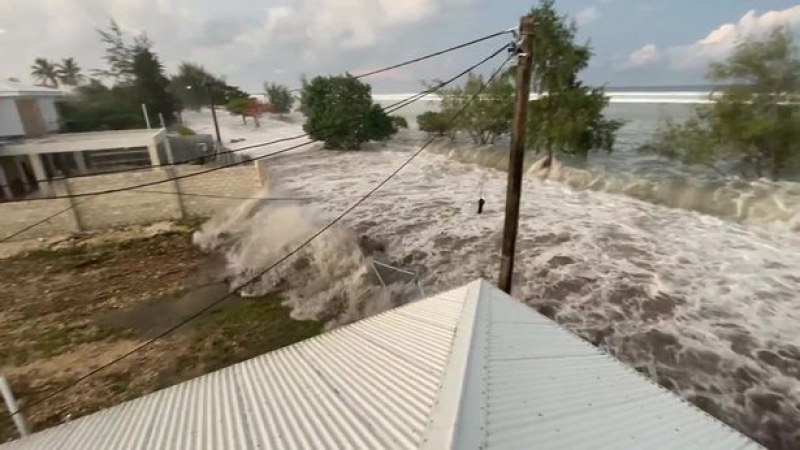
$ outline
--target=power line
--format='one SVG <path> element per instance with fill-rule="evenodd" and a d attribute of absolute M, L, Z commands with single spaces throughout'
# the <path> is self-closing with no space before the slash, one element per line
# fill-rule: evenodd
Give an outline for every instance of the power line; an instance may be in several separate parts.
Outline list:
<path fill-rule="evenodd" d="M 503 45 L 491 54 L 480 61 L 474 64 L 448 80 L 443 81 L 425 91 L 394 103 L 386 107 L 385 110 L 392 109 L 392 113 L 420 99 L 426 95 L 448 85 L 496 56 L 509 46 Z M 27 227 L 1 239 L 0 243 L 7 241 L 19 235 L 68 211 L 78 205 L 71 205 L 70 207 L 55 213 Z M 127 190 L 136 190 L 142 187 L 147 187 L 161 183 L 172 181 L 182 177 L 172 177 L 174 178 L 147 183 L 143 185 L 115 189 L 115 192 Z M 264 159 L 313 143 L 315 141 L 310 141 L 305 143 L 255 158 L 255 160 Z M 251 161 L 243 161 L 187 175 L 181 176 L 184 178 L 197 175 L 202 174 L 236 165 L 247 163 Z M 60 198 L 73 198 L 79 195 L 71 195 L 67 196 L 38 198 L 18 201 L 41 200 Z M 87 193 L 83 195 L 86 196 L 91 194 L 100 195 L 110 192 L 100 192 L 98 193 Z M 245 148 L 237 149 L 239 152 Z"/>
<path fill-rule="evenodd" d="M 151 186 L 201 175 L 230 167 L 246 164 L 258 160 L 274 156 L 312 144 L 317 141 L 310 141 L 247 160 L 230 163 L 200 171 L 136 185 L 104 190 L 74 194 L 55 196 L 39 197 L 12 200 L 6 203 L 72 198 L 87 197 L 109 194 Z M 505 44 L 498 49 L 480 61 L 447 80 L 440 83 L 424 91 L 389 105 L 385 109 L 394 112 L 417 101 L 425 95 L 442 88 L 468 73 L 496 56 L 507 48 Z M 239 151 L 260 146 L 265 144 L 258 144 L 253 146 L 237 149 Z M 296 138 L 283 138 L 275 142 L 288 140 Z M 300 137 L 309 136 L 305 134 Z"/>
<path fill-rule="evenodd" d="M 410 60 L 382 68 L 359 74 L 353 77 L 357 79 L 363 78 L 378 74 L 419 62 L 457 50 L 503 35 L 513 33 L 513 30 L 503 30 L 457 45 Z M 294 89 L 289 92 L 298 92 L 303 89 Z"/>
<path fill-rule="evenodd" d="M 502 35 L 513 32 L 509 30 L 504 30 L 481 37 L 446 49 L 379 69 L 355 76 L 358 79 L 384 72 L 412 64 L 479 43 Z M 309 136 L 307 133 L 297 135 L 229 150 L 218 152 L 213 155 L 199 156 L 175 162 L 162 164 L 158 167 L 169 167 L 202 161 L 207 158 L 221 155 L 237 153 L 243 151 L 290 141 Z M 44 183 L 56 180 L 61 180 L 94 176 L 99 175 L 106 175 L 131 172 L 142 170 L 142 168 L 124 168 L 97 173 L 93 173 L 79 174 L 51 179 L 35 180 L 27 182 L 22 182 L 22 185 L 29 186 L 33 186 L 38 183 Z M 387 110 L 407 101 L 409 99 L 404 99 L 388 106 L 382 109 Z M 9 184 L 0 185 L 0 188 L 7 187 L 11 187 Z M 301 89 L 296 89 L 289 92 L 299 91 Z M 400 108 L 390 111 L 393 112 Z"/>
<path fill-rule="evenodd" d="M 401 171 L 439 137 L 433 136 L 424 143 L 415 152 L 378 184 L 371 189 L 358 200 L 315 233 L 275 262 L 249 279 L 238 287 L 187 317 L 183 320 L 125 353 L 79 377 L 70 384 L 26 405 L 24 409 L 28 409 L 49 399 L 67 390 L 122 360 L 144 349 L 192 321 L 226 300 L 237 294 L 245 287 L 251 284 L 282 263 L 296 254 L 325 232 L 338 223 L 396 176 Z M 487 81 L 450 119 L 448 124 L 453 124 L 497 76 L 512 57 L 510 54 L 494 72 Z M 12 417 L 22 411 L 21 408 L 8 416 Z"/>

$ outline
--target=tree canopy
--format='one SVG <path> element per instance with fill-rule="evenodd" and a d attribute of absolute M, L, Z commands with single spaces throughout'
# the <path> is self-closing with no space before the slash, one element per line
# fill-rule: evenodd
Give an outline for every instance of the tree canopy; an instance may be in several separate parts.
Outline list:
<path fill-rule="evenodd" d="M 441 106 L 442 110 L 439 116 L 428 116 L 424 120 L 443 119 L 437 125 L 445 128 L 445 122 L 452 122 L 451 118 L 456 117 L 456 112 L 463 109 L 462 113 L 458 115 L 453 124 L 456 129 L 466 132 L 476 144 L 492 144 L 499 136 L 510 133 L 515 89 L 513 83 L 513 78 L 509 75 L 498 77 L 487 85 L 482 75 L 470 73 L 465 85 L 437 91 L 442 98 Z"/>
<path fill-rule="evenodd" d="M 708 74 L 709 80 L 722 84 L 722 88 L 712 94 L 712 105 L 697 108 L 693 117 L 681 124 L 667 122 L 646 149 L 669 158 L 676 159 L 688 164 L 702 164 L 719 171 L 729 167 L 738 168 L 739 173 L 746 177 L 760 177 L 767 173 L 774 179 L 780 178 L 791 165 L 797 162 L 800 152 L 800 54 L 790 31 L 785 28 L 776 28 L 762 38 L 752 37 L 740 43 L 728 59 L 711 65 Z"/>
<path fill-rule="evenodd" d="M 314 139 L 324 141 L 326 148 L 337 149 L 359 149 L 362 143 L 372 140 L 384 140 L 396 133 L 397 129 L 391 118 L 383 110 L 380 106 L 372 103 L 371 87 L 349 74 L 344 76 L 315 77 L 310 82 L 304 79 L 301 100 L 301 109 L 307 118 L 304 129 Z"/>
<path fill-rule="evenodd" d="M 140 102 L 145 103 L 151 116 L 154 120 L 161 113 L 167 126 L 171 125 L 175 120 L 175 102 L 169 91 L 169 81 L 165 75 L 163 68 L 157 56 L 148 48 L 142 47 L 135 52 L 132 66 L 133 82 L 133 88 Z"/>
<path fill-rule="evenodd" d="M 610 152 L 614 145 L 616 132 L 623 123 L 604 118 L 603 111 L 608 101 L 602 88 L 590 88 L 578 80 L 578 74 L 588 66 L 592 53 L 588 44 L 582 45 L 575 43 L 576 25 L 554 10 L 554 0 L 543 0 L 530 12 L 536 19 L 536 25 L 534 29 L 532 59 L 532 91 L 538 97 L 529 103 L 529 111 L 527 137 L 528 146 L 536 152 L 545 151 L 550 155 L 555 151 L 585 156 L 592 150 L 598 149 Z"/>
<path fill-rule="evenodd" d="M 285 114 L 290 112 L 294 102 L 294 98 L 289 90 L 286 86 L 273 83 L 267 84 L 265 82 L 264 86 L 268 101 L 275 113 Z"/>
<path fill-rule="evenodd" d="M 45 58 L 35 58 L 34 64 L 31 67 L 31 74 L 36 81 L 47 87 L 58 87 L 59 83 L 58 69 L 56 65 Z"/>
<path fill-rule="evenodd" d="M 527 148 L 536 152 L 546 151 L 551 157 L 555 151 L 586 157 L 591 150 L 611 151 L 621 122 L 605 119 L 603 112 L 608 102 L 603 89 L 586 87 L 578 78 L 579 73 L 587 67 L 592 55 L 590 46 L 575 43 L 576 26 L 554 10 L 554 0 L 544 0 L 530 11 L 536 21 L 533 38 L 531 91 L 537 97 L 530 101 L 527 128 Z M 512 68 L 488 84 L 482 76 L 471 73 L 463 86 L 439 90 L 442 100 L 441 113 L 428 113 L 417 118 L 422 131 L 440 134 L 449 133 L 449 117 L 454 117 L 456 111 L 464 110 L 451 125 L 456 130 L 466 132 L 476 144 L 493 144 L 499 136 L 510 134 L 514 105 L 516 68 Z M 484 93 L 473 99 L 480 92 Z"/>
<path fill-rule="evenodd" d="M 70 57 L 63 59 L 60 63 L 56 64 L 57 75 L 60 82 L 65 85 L 70 86 L 77 86 L 85 80 L 85 76 L 81 73 L 82 71 L 80 67 L 74 58 Z"/>

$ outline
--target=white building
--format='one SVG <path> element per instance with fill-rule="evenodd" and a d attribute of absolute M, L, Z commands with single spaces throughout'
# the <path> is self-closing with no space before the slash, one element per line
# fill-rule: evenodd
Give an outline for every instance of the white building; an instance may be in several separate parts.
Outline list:
<path fill-rule="evenodd" d="M 25 196 L 37 191 L 44 195 L 51 195 L 49 180 L 58 176 L 76 173 L 100 172 L 111 167 L 137 167 L 158 166 L 165 162 L 172 162 L 166 129 L 149 129 L 58 134 L 60 120 L 55 104 L 62 94 L 59 90 L 37 86 L 31 86 L 11 81 L 0 81 L 0 199 Z"/>

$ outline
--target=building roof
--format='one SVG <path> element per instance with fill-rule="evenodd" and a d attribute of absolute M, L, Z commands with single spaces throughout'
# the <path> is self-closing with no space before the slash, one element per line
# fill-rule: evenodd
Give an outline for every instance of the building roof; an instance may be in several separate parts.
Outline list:
<path fill-rule="evenodd" d="M 233 448 L 564 448 L 732 449 L 759 448 L 757 444 L 573 335 L 524 304 L 515 301 L 486 282 L 479 280 L 460 288 L 358 322 L 327 333 L 2 446 L 2 450 L 72 448 L 92 449 Z"/>
<path fill-rule="evenodd" d="M 5 97 L 28 97 L 32 96 L 49 97 L 58 97 L 63 95 L 62 91 L 55 89 L 41 86 L 27 85 L 19 82 L 7 80 L 0 80 L 0 98 Z"/>
<path fill-rule="evenodd" d="M 89 132 L 52 134 L 39 138 L 22 139 L 6 145 L 3 150 L 3 155 L 19 155 L 99 150 L 146 147 L 166 139 L 166 130 L 162 128 L 149 129 L 118 130 Z"/>

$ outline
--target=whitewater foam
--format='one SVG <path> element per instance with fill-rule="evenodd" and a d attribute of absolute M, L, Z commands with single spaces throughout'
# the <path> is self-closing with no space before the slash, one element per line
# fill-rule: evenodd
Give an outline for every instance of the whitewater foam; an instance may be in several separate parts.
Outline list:
<path fill-rule="evenodd" d="M 603 181 L 602 190 L 614 185 L 589 172 L 581 174 L 583 190 L 570 187 L 566 168 L 554 166 L 546 178 L 531 160 L 532 174 L 525 176 L 513 294 L 586 339 L 602 347 L 715 416 L 772 448 L 795 448 L 800 439 L 800 301 L 800 236 L 781 227 L 771 230 L 683 209 L 666 207 L 632 198 L 633 189 L 621 190 L 626 196 L 592 189 Z M 494 280 L 498 269 L 506 175 L 477 159 L 466 164 L 452 160 L 453 154 L 423 153 L 391 182 L 364 203 L 302 257 L 311 259 L 310 265 L 288 263 L 281 280 L 296 280 L 286 287 L 296 310 L 307 308 L 308 314 L 336 312 L 343 292 L 354 301 L 345 305 L 348 320 L 385 309 L 401 299 L 378 296 L 382 291 L 367 275 L 366 257 L 356 241 L 364 235 L 382 243 L 386 260 L 418 272 L 427 294 L 443 291 L 479 277 Z M 417 147 L 410 144 L 373 145 L 360 152 L 327 152 L 318 150 L 275 158 L 269 164 L 270 178 L 282 194 L 319 198 L 312 210 L 284 211 L 267 204 L 237 227 L 240 245 L 227 248 L 233 273 L 251 273 L 272 261 L 271 257 L 343 210 L 380 181 Z M 752 211 L 759 194 L 737 197 L 734 214 Z M 780 196 L 770 199 L 778 211 L 791 211 L 795 207 Z M 321 273 L 326 282 L 302 293 L 303 284 Z M 251 293 L 271 289 L 282 281 L 267 277 Z M 487 201 L 483 215 L 475 214 L 480 191 Z M 719 191 L 716 200 L 727 198 Z M 368 295 L 377 295 L 374 305 Z"/>

